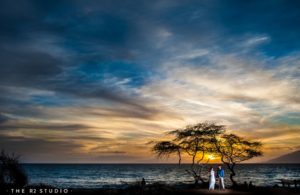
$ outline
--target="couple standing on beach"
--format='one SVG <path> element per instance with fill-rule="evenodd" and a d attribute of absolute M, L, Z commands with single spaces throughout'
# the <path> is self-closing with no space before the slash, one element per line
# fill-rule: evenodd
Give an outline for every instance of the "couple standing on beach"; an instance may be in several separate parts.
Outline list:
<path fill-rule="evenodd" d="M 225 189 L 224 180 L 224 171 L 221 166 L 218 166 L 217 175 L 217 177 L 219 181 L 219 189 Z M 209 190 L 214 190 L 216 181 L 215 177 L 215 173 L 212 166 L 210 169 L 209 185 Z"/>

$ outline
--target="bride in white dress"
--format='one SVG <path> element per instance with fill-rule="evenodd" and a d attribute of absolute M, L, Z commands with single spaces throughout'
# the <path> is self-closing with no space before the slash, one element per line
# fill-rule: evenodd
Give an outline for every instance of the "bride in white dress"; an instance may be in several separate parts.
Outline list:
<path fill-rule="evenodd" d="M 215 186 L 215 173 L 212 167 L 210 169 L 209 184 L 209 190 L 214 190 Z"/>

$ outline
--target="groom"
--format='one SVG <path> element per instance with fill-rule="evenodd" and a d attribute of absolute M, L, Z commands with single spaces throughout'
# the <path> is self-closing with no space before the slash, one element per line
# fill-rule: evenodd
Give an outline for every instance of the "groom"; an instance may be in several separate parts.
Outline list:
<path fill-rule="evenodd" d="M 220 164 L 218 167 L 217 176 L 219 179 L 219 189 L 225 189 L 224 180 L 224 171 L 221 166 Z"/>

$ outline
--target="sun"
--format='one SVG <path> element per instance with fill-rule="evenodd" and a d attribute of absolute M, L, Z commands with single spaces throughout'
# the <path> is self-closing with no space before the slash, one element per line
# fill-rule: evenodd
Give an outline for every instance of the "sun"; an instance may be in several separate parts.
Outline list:
<path fill-rule="evenodd" d="M 209 161 L 210 160 L 216 159 L 215 158 L 213 154 L 209 154 L 208 157 Z"/>

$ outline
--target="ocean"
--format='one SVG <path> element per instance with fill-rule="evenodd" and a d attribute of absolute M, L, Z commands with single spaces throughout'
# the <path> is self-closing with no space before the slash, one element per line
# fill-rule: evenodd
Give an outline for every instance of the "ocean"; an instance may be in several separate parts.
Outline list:
<path fill-rule="evenodd" d="M 139 181 L 144 177 L 147 183 L 153 183 L 158 182 L 168 184 L 193 184 L 193 178 L 186 171 L 190 165 L 185 164 L 180 166 L 173 164 L 23 164 L 24 168 L 28 175 L 30 184 L 44 183 L 63 188 L 102 188 L 106 187 L 117 188 L 121 188 Z M 279 179 L 300 179 L 300 164 L 241 164 L 236 166 L 236 180 L 240 183 L 252 181 L 255 186 L 272 186 L 279 182 Z M 224 166 L 225 172 L 225 184 L 230 185 L 229 175 L 230 173 Z M 208 170 L 210 166 L 216 167 L 218 165 L 206 165 L 202 174 L 208 179 Z"/>

